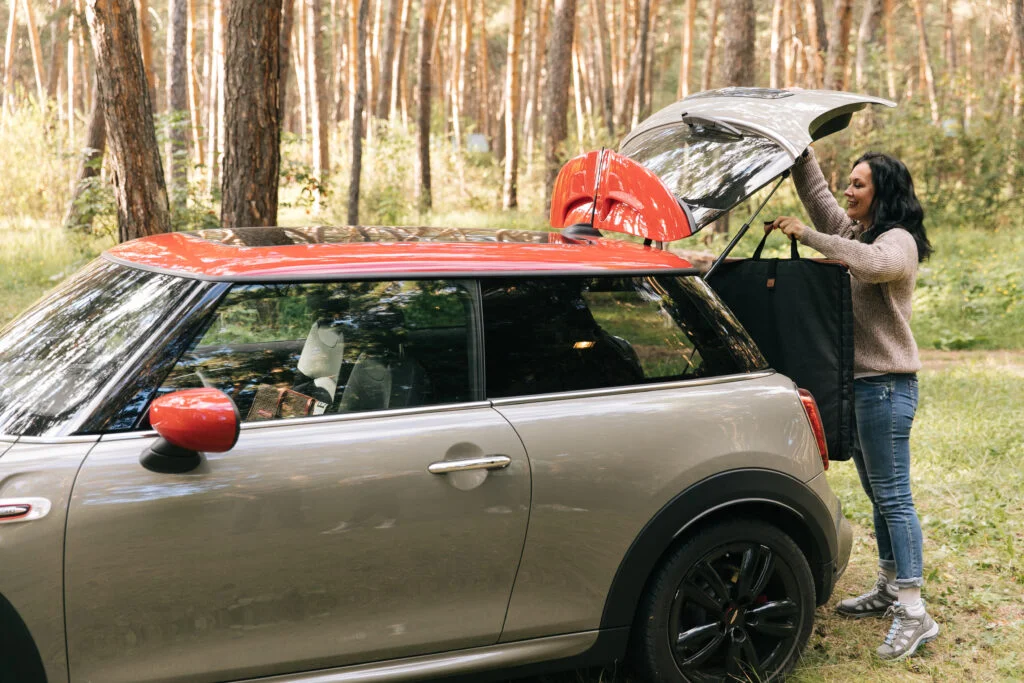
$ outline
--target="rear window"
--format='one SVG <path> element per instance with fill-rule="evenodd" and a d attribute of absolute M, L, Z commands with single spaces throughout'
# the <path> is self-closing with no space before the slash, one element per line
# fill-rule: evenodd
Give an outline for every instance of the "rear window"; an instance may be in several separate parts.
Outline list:
<path fill-rule="evenodd" d="M 482 284 L 485 339 L 487 396 L 495 398 L 645 384 L 742 373 L 767 368 L 767 363 L 738 321 L 699 278 L 688 276 L 641 277 L 574 277 L 486 280 Z"/>

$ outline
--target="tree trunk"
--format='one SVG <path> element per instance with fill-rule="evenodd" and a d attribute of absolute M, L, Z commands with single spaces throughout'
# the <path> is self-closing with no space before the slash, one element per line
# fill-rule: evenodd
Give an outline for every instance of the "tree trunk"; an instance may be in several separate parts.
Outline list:
<path fill-rule="evenodd" d="M 54 9 L 55 18 L 50 38 L 51 52 L 46 91 L 49 99 L 57 99 L 62 74 L 64 70 L 64 58 L 67 38 L 65 34 L 67 22 L 66 13 L 67 0 L 57 0 Z"/>
<path fill-rule="evenodd" d="M 43 72 L 43 63 L 41 47 L 34 11 L 30 0 L 23 0 L 32 55 L 33 67 L 38 101 L 42 106 L 46 100 L 46 79 Z"/>
<path fill-rule="evenodd" d="M 306 33 L 308 54 L 309 98 L 310 104 L 312 149 L 314 175 L 322 179 L 330 173 L 328 111 L 327 105 L 326 68 L 327 59 L 323 33 L 321 29 L 322 15 L 322 0 L 310 0 L 306 11 Z"/>
<path fill-rule="evenodd" d="M 720 0 L 712 0 L 708 17 L 708 28 L 706 52 L 701 84 L 701 90 L 710 90 L 714 71 L 717 36 L 718 18 L 720 6 Z"/>
<path fill-rule="evenodd" d="M 5 46 L 4 61 L 3 96 L 5 100 L 5 104 L 12 97 L 11 88 L 13 81 L 13 54 L 16 43 L 18 0 L 9 0 L 10 10 Z"/>
<path fill-rule="evenodd" d="M 912 0 L 918 31 L 918 47 L 922 73 L 929 99 L 932 123 L 938 124 L 940 119 L 934 80 L 929 54 L 924 22 L 924 13 L 923 0 Z"/>
<path fill-rule="evenodd" d="M 605 0 L 593 0 L 592 6 L 598 30 L 598 40 L 596 45 L 599 55 L 602 109 L 604 119 L 609 135 L 613 138 L 615 133 L 614 114 L 614 91 L 612 57 L 611 50 L 612 43 L 608 26 Z M 695 2 L 695 0 L 688 0 L 688 2 Z"/>
<path fill-rule="evenodd" d="M 94 99 L 88 123 L 86 142 L 79 168 L 77 178 L 63 223 L 64 227 L 70 229 L 90 229 L 95 214 L 80 200 L 90 186 L 90 179 L 99 175 L 106 144 L 106 129 L 100 97 Z"/>
<path fill-rule="evenodd" d="M 639 66 L 634 108 L 631 127 L 635 127 L 638 122 L 646 117 L 647 107 L 647 97 L 649 62 L 648 48 L 649 44 L 649 36 L 651 25 L 651 0 L 640 0 L 638 29 L 639 35 L 638 49 L 639 53 Z"/>
<path fill-rule="evenodd" d="M 380 64 L 380 72 L 378 94 L 375 110 L 376 119 L 386 120 L 390 117 L 390 113 L 392 97 L 396 44 L 398 15 L 400 10 L 400 0 L 386 0 L 387 7 L 382 26 L 383 31 Z"/>
<path fill-rule="evenodd" d="M 283 0 L 282 7 L 282 18 L 279 36 L 279 86 L 278 117 L 279 123 L 283 124 L 287 110 L 287 88 L 289 72 L 291 65 L 290 57 L 292 32 L 294 21 L 294 8 L 296 0 Z"/>
<path fill-rule="evenodd" d="M 951 0 L 944 0 L 943 4 L 944 26 L 944 55 L 946 70 L 948 74 L 955 74 L 957 67 L 957 59 L 956 38 L 954 28 L 954 18 Z"/>
<path fill-rule="evenodd" d="M 505 130 L 505 165 L 503 195 L 503 209 L 512 209 L 518 206 L 519 121 L 520 115 L 520 81 L 521 73 L 520 54 L 525 20 L 526 0 L 512 0 L 512 20 L 509 28 L 506 67 L 505 94 L 506 107 Z M 567 63 L 571 69 L 571 53 L 565 55 Z"/>
<path fill-rule="evenodd" d="M 820 88 L 824 82 L 825 65 L 824 58 L 828 45 L 822 0 L 805 0 L 805 7 L 807 26 L 807 33 L 809 40 L 809 63 L 812 88 Z"/>
<path fill-rule="evenodd" d="M 306 0 L 296 0 L 298 16 L 298 20 L 293 22 L 293 29 L 292 42 L 295 46 L 293 57 L 295 79 L 298 98 L 298 137 L 304 142 L 309 132 L 309 93 L 308 52 L 306 41 L 305 17 L 306 13 Z"/>
<path fill-rule="evenodd" d="M 280 125 L 279 121 L 280 33 L 282 14 L 282 0 L 266 0 L 251 4 L 242 0 L 232 0 L 228 6 L 224 39 L 225 43 L 225 127 L 221 222 L 227 228 L 250 226 L 272 226 L 277 223 Z"/>
<path fill-rule="evenodd" d="M 136 14 L 130 0 L 87 0 L 86 9 L 95 60 L 98 85 L 98 97 L 102 102 L 110 149 L 118 214 L 119 237 L 121 241 L 169 231 L 171 227 L 167 194 L 155 132 L 152 107 L 139 44 Z"/>
<path fill-rule="evenodd" d="M 549 204 L 554 183 L 563 162 L 563 155 L 560 149 L 567 135 L 567 115 L 569 82 L 571 75 L 571 51 L 574 38 L 576 0 L 555 0 L 552 25 L 547 47 L 548 80 L 545 85 L 543 99 L 545 103 L 545 183 L 544 190 L 545 206 Z"/>
<path fill-rule="evenodd" d="M 1015 58 L 1013 67 L 1014 77 L 1014 94 L 1012 114 L 1013 114 L 1015 135 L 1020 126 L 1021 111 L 1024 106 L 1024 70 L 1024 2 L 1020 0 L 1011 0 L 1011 27 L 1012 33 L 1011 40 L 1016 43 Z"/>
<path fill-rule="evenodd" d="M 848 59 L 849 41 L 853 12 L 853 0 L 835 0 L 831 37 L 828 48 L 825 86 L 827 89 L 846 90 L 845 76 Z"/>
<path fill-rule="evenodd" d="M 892 18 L 894 11 L 894 0 L 883 0 L 884 6 L 883 16 L 884 16 L 885 39 L 886 61 L 886 76 L 889 99 L 893 100 L 897 100 L 897 90 L 895 76 L 895 55 L 893 25 Z"/>
<path fill-rule="evenodd" d="M 855 67 L 855 82 L 857 91 L 863 92 L 867 84 L 867 70 L 872 51 L 873 53 L 878 30 L 882 19 L 882 0 L 865 0 L 862 17 L 857 36 Z"/>
<path fill-rule="evenodd" d="M 755 82 L 755 12 L 753 0 L 725 0 L 723 5 L 724 33 L 723 58 L 723 81 L 726 86 L 753 86 Z"/>
<path fill-rule="evenodd" d="M 353 108 L 352 129 L 352 144 L 351 171 L 348 192 L 348 200 L 347 221 L 349 225 L 359 225 L 359 204 L 363 139 L 363 114 L 366 99 L 367 57 L 366 53 L 369 0 L 359 0 L 357 14 L 356 68 L 357 78 Z"/>
<path fill-rule="evenodd" d="M 432 209 L 430 149 L 432 46 L 438 0 L 423 0 L 421 11 L 421 21 L 418 35 L 417 56 L 418 73 L 417 94 L 418 164 L 417 203 L 419 212 L 423 213 Z"/>
<path fill-rule="evenodd" d="M 224 51 L 224 25 L 223 0 L 211 0 L 212 26 L 209 38 L 211 46 L 210 72 L 207 84 L 209 103 L 207 112 L 208 116 L 207 135 L 208 150 L 207 154 L 208 164 L 207 169 L 208 173 L 207 186 L 212 194 L 213 188 L 220 186 L 220 153 L 223 147 L 221 136 L 221 118 L 220 113 L 223 109 L 223 83 L 225 76 Z"/>
<path fill-rule="evenodd" d="M 529 91 L 524 118 L 524 129 L 527 151 L 527 156 L 531 163 L 536 140 L 537 122 L 541 114 L 540 88 L 544 69 L 544 52 L 550 4 L 550 0 L 538 0 L 533 22 L 531 47 L 529 80 L 528 85 Z"/>
<path fill-rule="evenodd" d="M 462 80 L 461 68 L 460 31 L 462 20 L 462 0 L 452 0 L 450 6 L 449 39 L 449 68 L 447 72 L 449 76 L 448 83 L 448 98 L 451 109 L 451 138 L 457 151 L 461 147 L 462 134 L 461 127 L 461 106 L 458 83 Z"/>
<path fill-rule="evenodd" d="M 76 86 L 77 74 L 75 54 L 77 50 L 77 44 L 75 40 L 76 27 L 80 20 L 73 14 L 69 20 L 69 28 L 66 47 L 67 53 L 67 117 L 69 138 L 73 140 L 75 135 L 75 107 L 77 90 Z M 102 112 L 100 116 L 102 121 Z"/>
<path fill-rule="evenodd" d="M 391 65 L 392 72 L 390 81 L 391 87 L 389 109 L 389 115 L 393 115 L 397 111 L 402 108 L 404 120 L 405 111 L 402 107 L 402 97 L 406 80 L 406 71 L 405 67 L 407 51 L 409 19 L 411 8 L 411 0 L 403 0 L 400 21 L 397 36 L 398 43 L 397 54 Z"/>
<path fill-rule="evenodd" d="M 192 151 L 196 164 L 201 167 L 205 165 L 205 157 L 202 142 L 203 131 L 202 126 L 202 116 L 199 85 L 195 35 L 196 31 L 196 4 L 199 0 L 188 0 L 187 55 L 187 70 L 188 92 L 191 132 L 192 138 Z"/>
<path fill-rule="evenodd" d="M 168 113 L 167 146 L 166 158 L 172 203 L 183 207 L 187 199 L 188 179 L 188 150 L 189 110 L 187 59 L 187 43 L 188 23 L 187 0 L 168 0 L 168 25 L 166 67 Z"/>
<path fill-rule="evenodd" d="M 785 74 L 782 33 L 783 29 L 783 6 L 786 0 L 774 0 L 771 18 L 769 87 L 774 88 L 779 88 L 783 86 Z"/>
<path fill-rule="evenodd" d="M 156 106 L 156 80 L 153 61 L 152 36 L 148 6 L 149 0 L 137 0 L 140 45 L 149 94 L 154 107 Z"/>

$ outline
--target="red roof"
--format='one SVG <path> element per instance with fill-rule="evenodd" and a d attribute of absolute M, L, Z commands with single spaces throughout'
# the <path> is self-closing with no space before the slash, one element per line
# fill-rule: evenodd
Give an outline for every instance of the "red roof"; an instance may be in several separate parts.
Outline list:
<path fill-rule="evenodd" d="M 691 263 L 669 252 L 619 240 L 567 238 L 558 233 L 518 231 L 450 230 L 431 228 L 248 228 L 239 230 L 209 230 L 192 233 L 168 233 L 143 238 L 112 247 L 105 255 L 115 260 L 146 268 L 194 277 L 219 280 L 286 279 L 298 277 L 396 276 L 405 275 L 476 275 L 480 274 L 673 270 L 691 268 Z"/>

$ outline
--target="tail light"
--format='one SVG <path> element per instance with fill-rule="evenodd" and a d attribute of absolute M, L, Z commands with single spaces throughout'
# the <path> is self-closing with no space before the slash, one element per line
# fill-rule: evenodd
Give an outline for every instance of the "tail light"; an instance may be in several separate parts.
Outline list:
<path fill-rule="evenodd" d="M 802 388 L 798 390 L 801 402 L 808 419 L 820 453 L 824 469 L 828 471 L 829 465 L 829 461 L 827 445 L 822 420 L 815 400 L 812 394 L 807 390 Z"/>

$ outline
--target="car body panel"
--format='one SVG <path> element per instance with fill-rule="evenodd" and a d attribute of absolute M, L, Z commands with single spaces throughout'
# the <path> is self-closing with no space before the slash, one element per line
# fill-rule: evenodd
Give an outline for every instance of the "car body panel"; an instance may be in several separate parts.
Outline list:
<path fill-rule="evenodd" d="M 244 426 L 236 448 L 223 455 L 206 454 L 198 470 L 182 475 L 155 474 L 141 467 L 138 456 L 153 438 L 105 438 L 83 465 L 72 499 L 67 536 L 67 626 L 72 680 L 119 681 L 215 681 L 280 674 L 492 644 L 498 640 L 525 536 L 530 496 L 529 466 L 521 442 L 506 421 L 485 403 L 468 406 L 257 423 Z M 426 472 L 432 462 L 497 453 L 513 459 L 506 469 L 435 475 Z"/>
<path fill-rule="evenodd" d="M 751 377 L 741 376 L 684 382 L 650 391 L 609 391 L 601 395 L 506 399 L 493 401 L 524 440 L 534 476 L 530 528 L 501 641 L 507 641 L 599 627 L 605 600 L 622 558 L 647 522 L 679 492 L 714 473 L 741 468 L 767 468 L 787 474 L 802 483 L 822 472 L 812 434 L 791 380 L 770 372 Z"/>
<path fill-rule="evenodd" d="M 665 251 L 648 249 L 621 240 L 597 240 L 591 243 L 564 238 L 556 233 L 533 233 L 549 240 L 543 243 L 506 242 L 464 242 L 384 241 L 360 243 L 272 244 L 261 246 L 241 246 L 203 238 L 203 231 L 195 233 L 164 233 L 117 245 L 104 253 L 104 258 L 137 267 L 207 280 L 266 281 L 277 279 L 383 278 L 406 279 L 414 277 L 487 273 L 644 271 L 648 272 L 690 268 L 691 264 L 680 257 Z"/>
<path fill-rule="evenodd" d="M 0 499 L 14 501 L 27 498 L 46 499 L 51 505 L 45 516 L 34 519 L 0 523 L 0 547 L 2 554 L 0 577 L 0 592 L 19 614 L 35 643 L 49 683 L 60 683 L 68 678 L 64 628 L 63 573 L 64 532 L 67 508 L 76 474 L 82 462 L 99 437 L 65 439 L 57 442 L 34 439 L 24 439 L 10 448 L 0 459 Z"/>
<path fill-rule="evenodd" d="M 862 109 L 869 104 L 894 107 L 896 103 L 883 98 L 829 90 L 775 90 L 752 88 L 727 88 L 695 94 L 663 108 L 638 125 L 622 141 L 620 149 L 652 129 L 682 122 L 685 115 L 713 122 L 719 122 L 763 135 L 780 143 L 795 160 L 815 139 L 841 129 L 828 127 L 829 123 Z M 755 92 L 749 96 L 744 96 L 744 92 Z"/>
<path fill-rule="evenodd" d="M 578 156 L 565 164 L 557 177 L 553 190 L 549 220 L 552 227 L 561 228 L 576 224 L 586 224 L 595 229 L 628 234 L 659 242 L 671 242 L 693 234 L 693 222 L 686 210 L 655 174 L 628 158 L 606 149 Z"/>

